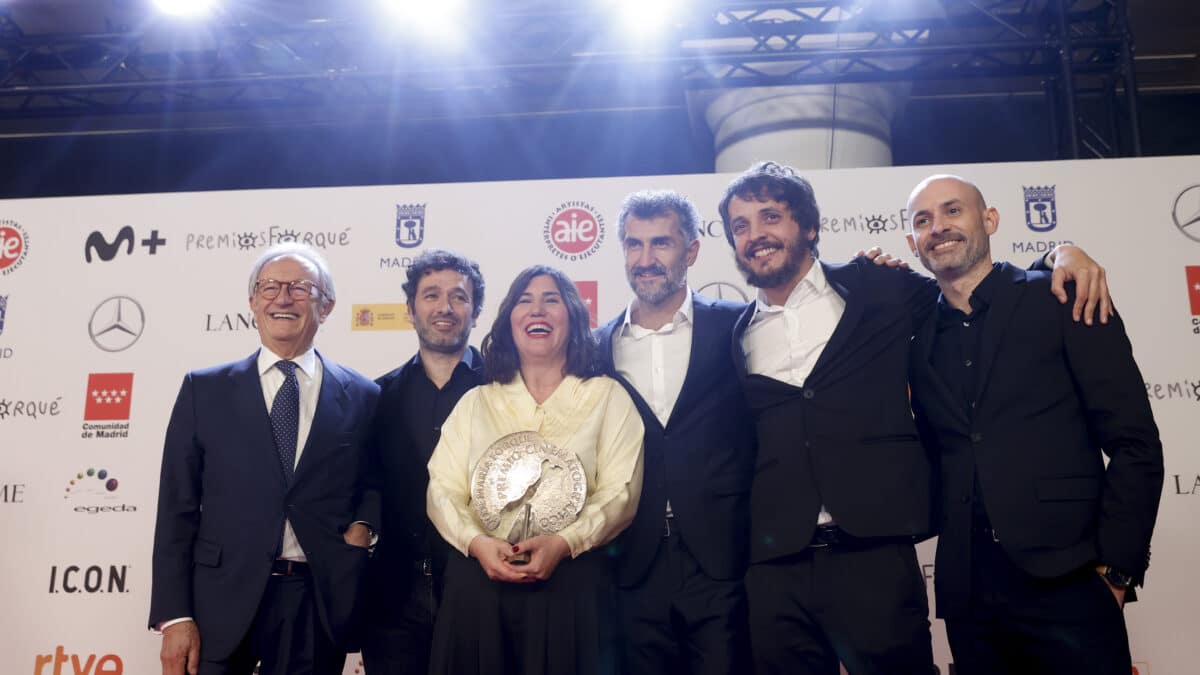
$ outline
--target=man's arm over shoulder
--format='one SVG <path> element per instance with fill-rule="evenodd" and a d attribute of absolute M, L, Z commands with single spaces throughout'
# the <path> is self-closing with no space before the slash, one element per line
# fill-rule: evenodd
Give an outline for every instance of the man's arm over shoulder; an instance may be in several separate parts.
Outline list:
<path fill-rule="evenodd" d="M 1108 323 L 1088 326 L 1073 319 L 1074 284 L 1067 284 L 1068 302 L 1059 309 L 1068 365 L 1085 408 L 1090 436 L 1109 458 L 1101 499 L 1097 534 L 1100 563 L 1114 566 L 1140 582 L 1148 565 L 1150 540 L 1156 518 L 1164 475 L 1162 445 L 1144 387 L 1144 381 L 1136 363 L 1121 317 L 1115 313 Z"/>
<path fill-rule="evenodd" d="M 188 374 L 184 380 L 176 400 L 167 429 L 161 468 L 152 561 L 152 593 L 149 626 L 154 629 L 159 623 L 193 615 L 192 594 L 192 562 L 193 548 L 200 518 L 201 495 L 201 476 L 204 458 L 203 449 L 198 440 L 194 374 Z"/>
<path fill-rule="evenodd" d="M 912 319 L 914 326 L 919 326 L 932 312 L 940 292 L 935 280 L 909 269 L 879 265 L 864 256 L 856 258 L 848 264 L 859 266 L 862 276 L 874 287 L 867 292 L 889 292 L 896 301 L 903 303 Z"/>

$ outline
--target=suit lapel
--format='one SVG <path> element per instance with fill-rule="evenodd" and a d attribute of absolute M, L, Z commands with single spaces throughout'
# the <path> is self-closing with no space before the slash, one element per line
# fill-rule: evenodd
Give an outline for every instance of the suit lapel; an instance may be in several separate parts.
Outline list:
<path fill-rule="evenodd" d="M 276 476 L 282 486 L 286 487 L 286 478 L 272 431 L 269 413 L 264 399 L 262 385 L 257 366 L 258 351 L 235 365 L 231 371 L 233 412 L 234 421 L 233 428 L 238 429 L 248 448 L 255 453 L 268 453 L 262 458 L 275 469 L 271 473 Z"/>
<path fill-rule="evenodd" d="M 819 357 L 809 377 L 810 380 L 819 379 L 829 367 L 829 363 L 838 358 L 839 353 L 846 345 L 856 328 L 863 314 L 863 301 L 857 291 L 859 268 L 853 264 L 843 265 L 829 265 L 819 261 L 815 263 L 822 265 L 827 281 L 835 291 L 846 303 L 843 314 L 829 340 Z"/>
<path fill-rule="evenodd" d="M 336 438 L 340 424 L 347 412 L 348 397 L 345 391 L 344 376 L 337 365 L 324 359 L 318 351 L 317 357 L 322 362 L 322 381 L 317 405 L 307 439 L 296 468 L 295 480 L 299 480 L 306 467 L 317 463 L 314 455 L 337 447 Z"/>
<path fill-rule="evenodd" d="M 721 346 L 714 344 L 717 336 L 709 329 L 708 324 L 711 317 L 711 301 L 697 294 L 692 294 L 693 307 L 691 339 L 687 371 L 678 397 L 669 417 L 667 426 L 678 417 L 680 411 L 691 409 L 693 400 L 700 398 L 705 392 L 703 377 L 708 374 L 703 372 L 699 362 L 704 361 L 703 355 Z"/>
<path fill-rule="evenodd" d="M 980 344 L 980 365 L 978 378 L 975 388 L 977 402 L 982 402 L 982 396 L 987 384 L 994 361 L 1005 331 L 1010 324 L 1010 319 L 1027 287 L 1025 271 L 1004 263 L 1000 271 L 1002 277 L 996 285 L 996 290 L 991 304 L 988 308 Z"/>
<path fill-rule="evenodd" d="M 962 402 L 951 390 L 940 374 L 932 365 L 932 351 L 936 333 L 937 323 L 936 313 L 924 322 L 914 338 L 911 366 L 913 370 L 913 379 L 927 383 L 932 390 L 929 394 L 940 399 L 939 410 L 950 411 L 961 424 L 968 425 L 969 421 L 964 411 Z M 929 402 L 923 394 L 922 398 Z M 933 407 L 927 404 L 926 408 Z"/>

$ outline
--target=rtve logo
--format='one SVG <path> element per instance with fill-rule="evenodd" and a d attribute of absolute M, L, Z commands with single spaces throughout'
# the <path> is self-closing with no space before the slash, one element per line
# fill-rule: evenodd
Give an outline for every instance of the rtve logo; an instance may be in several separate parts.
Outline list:
<path fill-rule="evenodd" d="M 67 654 L 62 645 L 57 645 L 53 653 L 36 655 L 34 664 L 33 675 L 123 675 L 123 663 L 120 657 L 114 654 L 107 654 L 99 656 L 93 653 L 85 656 L 78 654 Z"/>

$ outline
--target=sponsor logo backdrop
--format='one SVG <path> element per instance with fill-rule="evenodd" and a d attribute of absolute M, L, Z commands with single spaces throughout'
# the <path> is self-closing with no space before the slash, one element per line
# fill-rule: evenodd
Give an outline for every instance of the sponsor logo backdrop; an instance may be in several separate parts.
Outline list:
<path fill-rule="evenodd" d="M 705 220 L 699 260 L 690 273 L 691 287 L 729 299 L 752 298 L 733 263 L 715 207 L 729 174 L 574 180 L 219 192 L 0 201 L 0 499 L 0 526 L 10 542 L 0 554 L 0 578 L 6 603 L 22 615 L 0 634 L 0 673 L 64 673 L 73 654 L 93 672 L 157 673 L 159 640 L 144 630 L 149 601 L 151 545 L 162 438 L 184 371 L 244 357 L 258 346 L 246 298 L 248 266 L 266 245 L 301 240 L 324 249 L 337 281 L 338 305 L 317 338 L 323 353 L 372 377 L 392 369 L 416 350 L 416 335 L 407 325 L 401 282 L 410 259 L 431 246 L 457 249 L 479 260 L 491 290 L 472 340 L 477 345 L 492 322 L 500 298 L 517 271 L 534 262 L 559 266 L 582 286 L 596 321 L 604 323 L 622 311 L 629 298 L 615 222 L 621 198 L 631 190 L 675 188 L 695 199 Z M 1200 201 L 1200 156 L 1148 159 L 821 171 L 810 173 L 825 222 L 821 250 L 827 261 L 846 261 L 859 249 L 877 245 L 907 258 L 905 201 L 912 185 L 931 172 L 950 171 L 975 179 L 1002 216 L 993 256 L 1025 265 L 1056 242 L 1075 241 L 1104 263 L 1135 348 L 1166 448 L 1167 474 L 1148 585 L 1126 612 L 1133 651 L 1140 672 L 1189 674 L 1200 659 L 1196 612 L 1200 596 L 1194 572 L 1200 565 L 1195 523 L 1200 511 L 1200 460 L 1194 452 L 1200 403 L 1199 239 L 1192 231 Z M 936 655 L 943 674 L 951 663 L 941 624 L 934 621 Z M 933 582 L 932 543 L 921 546 L 922 569 Z M 351 658 L 345 673 L 361 672 L 360 660 Z"/>

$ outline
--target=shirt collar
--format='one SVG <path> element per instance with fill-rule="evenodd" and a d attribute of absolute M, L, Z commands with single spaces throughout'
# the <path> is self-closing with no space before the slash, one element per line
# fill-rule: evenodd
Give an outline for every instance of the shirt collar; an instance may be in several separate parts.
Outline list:
<path fill-rule="evenodd" d="M 317 356 L 314 347 L 310 346 L 307 351 L 290 360 L 311 379 L 315 374 Z M 257 360 L 257 366 L 260 377 L 264 375 L 275 366 L 278 361 L 285 360 L 263 344 L 259 352 Z"/>
<path fill-rule="evenodd" d="M 781 311 L 784 307 L 794 308 L 800 305 L 802 299 L 809 295 L 819 295 L 824 294 L 828 287 L 828 282 L 820 261 L 814 258 L 813 263 L 809 270 L 791 292 L 783 306 L 771 305 L 766 298 L 765 291 L 759 290 L 756 300 L 756 315 L 761 312 L 772 312 Z"/>
<path fill-rule="evenodd" d="M 1000 280 L 1001 263 L 994 263 L 991 271 L 980 281 L 972 292 L 968 299 L 973 315 L 987 310 L 993 302 Z M 940 316 L 956 316 L 965 314 L 951 306 L 946 300 L 940 293 L 937 304 Z"/>
<path fill-rule="evenodd" d="M 681 323 L 693 323 L 694 308 L 692 288 L 688 287 L 683 301 L 679 308 L 674 312 L 670 325 L 675 326 Z M 637 325 L 632 322 L 632 300 L 626 309 L 620 333 L 622 335 L 630 335 L 636 339 L 646 335 L 662 331 L 666 326 L 655 331 Z"/>

